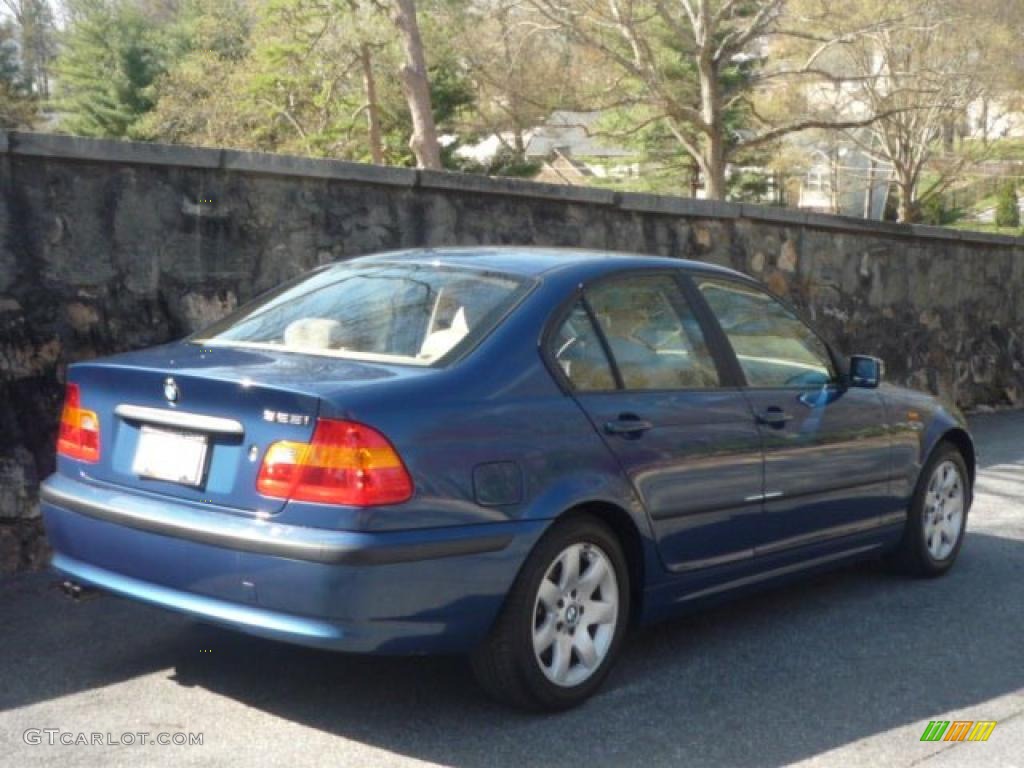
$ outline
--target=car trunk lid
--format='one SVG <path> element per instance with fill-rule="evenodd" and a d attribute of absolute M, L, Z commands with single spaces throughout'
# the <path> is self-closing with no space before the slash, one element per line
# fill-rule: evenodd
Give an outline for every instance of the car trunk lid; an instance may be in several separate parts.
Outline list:
<path fill-rule="evenodd" d="M 101 447 L 99 462 L 76 464 L 76 469 L 93 480 L 255 515 L 278 512 L 287 501 L 263 496 L 256 491 L 256 480 L 265 451 L 275 440 L 310 441 L 323 395 L 335 395 L 349 387 L 373 385 L 397 377 L 424 372 L 365 362 L 290 353 L 202 347 L 187 342 L 72 366 L 68 379 L 80 385 L 82 407 L 98 413 Z"/>

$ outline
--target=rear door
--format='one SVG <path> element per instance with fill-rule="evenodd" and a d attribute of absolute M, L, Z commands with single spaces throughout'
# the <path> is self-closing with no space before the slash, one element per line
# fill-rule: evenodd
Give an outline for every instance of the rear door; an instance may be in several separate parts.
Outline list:
<path fill-rule="evenodd" d="M 885 408 L 877 390 L 841 386 L 829 348 L 790 308 L 753 283 L 700 274 L 694 280 L 729 343 L 745 381 L 743 390 L 759 428 L 765 451 L 764 522 L 757 539 L 757 554 L 767 554 L 823 542 L 872 529 L 883 516 L 899 509 L 889 482 L 891 460 Z"/>
<path fill-rule="evenodd" d="M 741 560 L 752 556 L 761 504 L 762 458 L 759 435 L 742 393 L 730 381 L 721 361 L 706 341 L 704 329 L 693 310 L 676 271 L 647 273 L 632 271 L 601 279 L 587 288 L 549 341 L 549 352 L 570 383 L 576 398 L 628 476 L 649 513 L 663 562 L 673 571 L 683 571 Z"/>

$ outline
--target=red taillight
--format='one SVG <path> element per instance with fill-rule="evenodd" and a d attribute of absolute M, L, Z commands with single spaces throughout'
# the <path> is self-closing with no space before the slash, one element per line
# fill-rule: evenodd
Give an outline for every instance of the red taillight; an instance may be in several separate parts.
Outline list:
<path fill-rule="evenodd" d="M 257 480 L 257 491 L 267 496 L 303 501 L 354 506 L 369 506 L 404 502 L 412 496 L 412 481 L 402 461 L 388 440 L 373 428 L 355 422 L 318 419 L 311 443 L 284 441 L 274 442 L 267 450 Z"/>
<path fill-rule="evenodd" d="M 100 460 L 100 428 L 98 416 L 95 412 L 81 407 L 81 396 L 79 384 L 69 383 L 66 386 L 65 399 L 60 421 L 57 445 L 57 452 L 70 458 L 93 463 Z"/>

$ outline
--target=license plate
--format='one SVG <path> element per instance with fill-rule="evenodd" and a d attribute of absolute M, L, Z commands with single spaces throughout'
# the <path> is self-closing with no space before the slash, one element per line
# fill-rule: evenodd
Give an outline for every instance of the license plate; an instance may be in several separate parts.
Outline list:
<path fill-rule="evenodd" d="M 208 445 L 207 438 L 202 435 L 164 430 L 143 425 L 141 429 L 133 463 L 133 472 L 140 477 L 160 480 L 190 486 L 199 486 L 203 479 Z"/>

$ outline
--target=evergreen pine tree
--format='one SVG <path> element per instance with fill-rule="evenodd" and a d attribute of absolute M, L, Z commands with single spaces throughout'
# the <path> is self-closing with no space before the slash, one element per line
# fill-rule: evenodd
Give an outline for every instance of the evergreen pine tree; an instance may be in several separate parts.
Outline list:
<path fill-rule="evenodd" d="M 163 71 L 167 41 L 163 40 L 134 4 L 116 0 L 73 0 L 68 4 L 71 20 L 57 64 L 57 107 L 62 116 L 61 128 L 75 134 L 100 137 L 131 137 L 133 126 L 154 106 L 153 83 Z"/>

